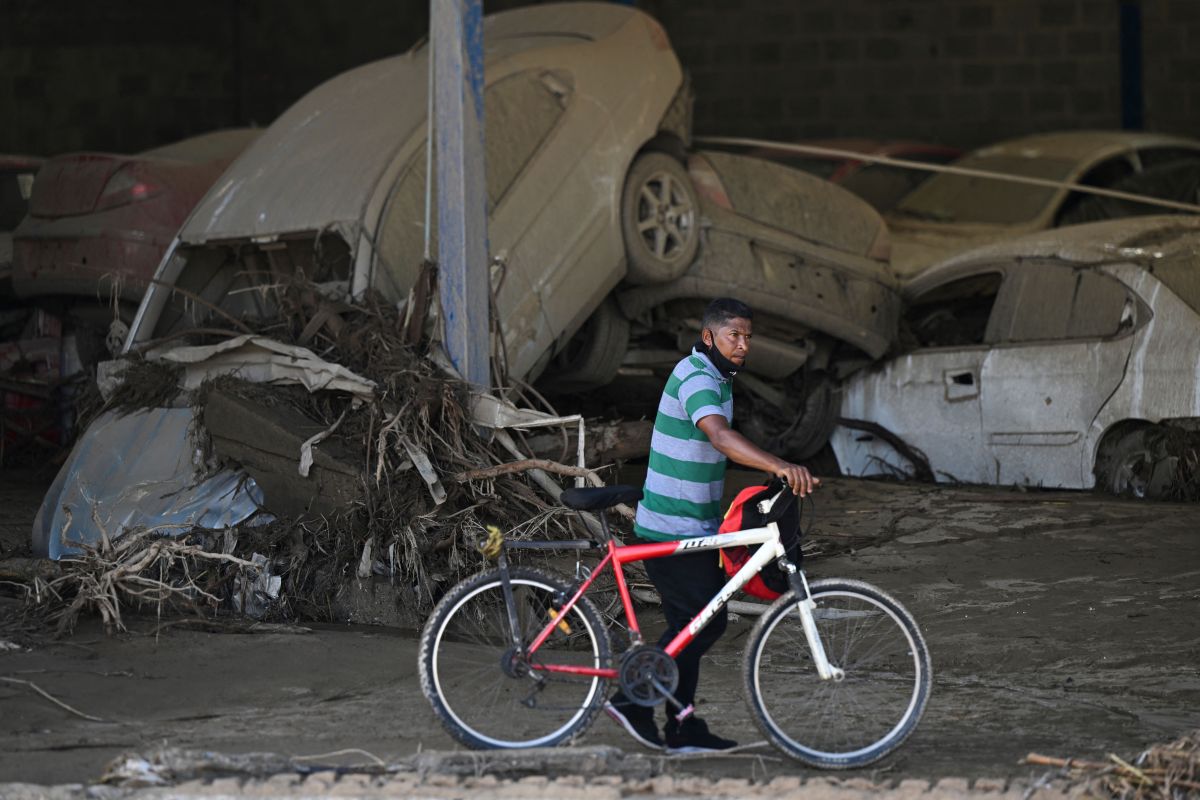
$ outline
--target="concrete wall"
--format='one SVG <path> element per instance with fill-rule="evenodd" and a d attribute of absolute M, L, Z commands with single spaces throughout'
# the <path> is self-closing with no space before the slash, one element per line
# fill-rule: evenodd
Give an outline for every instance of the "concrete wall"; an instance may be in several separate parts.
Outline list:
<path fill-rule="evenodd" d="M 1028 132 L 1061 128 L 1117 128 L 1122 127 L 1118 0 L 756 0 L 745 13 L 731 13 L 723 0 L 649 0 L 643 5 L 662 20 L 696 84 L 696 129 L 707 133 L 786 138 L 835 136 L 914 137 L 970 146 Z M 1142 0 L 1145 128 L 1184 134 L 1200 134 L 1200 61 L 1193 44 L 1200 39 L 1200 3 L 1195 0 Z"/>
<path fill-rule="evenodd" d="M 913 137 L 971 146 L 1022 133 L 1059 128 L 1121 127 L 1117 0 L 745 0 L 743 11 L 727 0 L 640 0 L 639 5 L 661 19 L 695 82 L 696 126 L 700 133 L 785 138 L 840 136 Z M 83 149 L 131 152 L 213 128 L 252 123 L 267 124 L 306 90 L 347 68 L 406 49 L 427 30 L 428 0 L 304 0 L 245 0 L 84 2 L 80 0 L 0 0 L 0 152 L 53 153 Z M 1145 128 L 1184 134 L 1200 134 L 1200 58 L 1189 45 L 1200 40 L 1200 0 L 1143 0 Z M 524 4 L 522 0 L 484 0 L 487 12 Z"/>

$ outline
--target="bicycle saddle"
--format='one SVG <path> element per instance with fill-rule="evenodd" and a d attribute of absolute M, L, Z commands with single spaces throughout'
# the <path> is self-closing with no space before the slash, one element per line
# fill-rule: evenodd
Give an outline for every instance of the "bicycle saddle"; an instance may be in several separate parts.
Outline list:
<path fill-rule="evenodd" d="M 643 493 L 640 488 L 628 485 L 613 485 L 602 487 L 569 488 L 563 491 L 560 497 L 560 502 L 569 508 L 582 511 L 592 511 L 609 508 L 618 504 L 636 502 L 642 499 Z"/>

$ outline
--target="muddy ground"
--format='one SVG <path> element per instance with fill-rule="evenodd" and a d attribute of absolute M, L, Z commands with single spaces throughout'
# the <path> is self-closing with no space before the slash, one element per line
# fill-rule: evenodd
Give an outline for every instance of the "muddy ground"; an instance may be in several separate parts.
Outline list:
<path fill-rule="evenodd" d="M 1111 752 L 1127 755 L 1200 727 L 1200 505 L 1149 504 L 1078 493 L 942 487 L 833 479 L 817 495 L 818 528 L 830 541 L 863 542 L 856 551 L 810 561 L 809 575 L 857 577 L 880 585 L 902 600 L 921 622 L 934 659 L 935 687 L 923 724 L 900 752 L 860 775 L 873 781 L 938 780 L 950 776 L 1029 781 L 1046 770 L 1019 764 L 1028 752 L 1098 759 Z M 235 753 L 260 751 L 309 756 L 355 748 L 389 761 L 423 750 L 454 750 L 453 741 L 442 732 L 417 686 L 415 633 L 387 628 L 312 626 L 311 633 L 215 634 L 181 629 L 144 617 L 132 620 L 130 633 L 109 638 L 91 621 L 66 640 L 19 651 L 0 649 L 0 676 L 32 682 L 66 704 L 105 722 L 87 721 L 52 703 L 26 685 L 0 681 L 0 780 L 55 784 L 95 779 L 114 755 L 163 745 Z M 749 743 L 759 738 L 740 697 L 740 651 L 754 620 L 736 620 L 705 666 L 700 713 L 721 733 Z M 669 762 L 670 773 L 759 780 L 812 774 L 765 747 L 751 754 Z M 0 555 L 14 553 L 25 541 L 44 481 L 0 472 Z M 582 744 L 635 748 L 611 722 L 600 717 Z M 12 602 L 0 600 L 0 614 L 12 613 Z"/>

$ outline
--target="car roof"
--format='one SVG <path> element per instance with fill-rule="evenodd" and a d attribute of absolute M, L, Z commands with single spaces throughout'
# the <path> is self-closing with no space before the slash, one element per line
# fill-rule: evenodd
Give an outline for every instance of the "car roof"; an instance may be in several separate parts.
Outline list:
<path fill-rule="evenodd" d="M 1083 161 L 1101 156 L 1105 153 L 1150 147 L 1179 146 L 1200 150 L 1200 140 L 1155 133 L 1131 131 L 1102 131 L 1082 130 L 1036 134 L 1000 142 L 976 149 L 968 155 L 976 157 L 986 155 L 1016 155 L 1031 157 L 1059 158 L 1072 161 Z"/>
<path fill-rule="evenodd" d="M 1166 251 L 1184 248 L 1200 249 L 1200 215 L 1153 215 L 1122 218 L 1047 230 L 978 247 L 937 263 L 908 280 L 903 288 L 906 295 L 918 294 L 956 276 L 969 274 L 978 268 L 1000 262 L 1021 259 L 1057 259 L 1083 267 L 1094 267 L 1115 262 L 1146 264 Z"/>
<path fill-rule="evenodd" d="M 330 79 L 293 104 L 234 162 L 195 209 L 179 235 L 187 243 L 266 236 L 357 225 L 381 178 L 419 126 L 426 124 L 427 49 L 422 42 L 404 54 L 363 65 Z M 527 50 L 575 41 L 586 42 L 604 38 L 636 16 L 649 17 L 634 8 L 610 3 L 565 3 L 526 7 L 484 17 L 485 64 L 490 65 Z"/>

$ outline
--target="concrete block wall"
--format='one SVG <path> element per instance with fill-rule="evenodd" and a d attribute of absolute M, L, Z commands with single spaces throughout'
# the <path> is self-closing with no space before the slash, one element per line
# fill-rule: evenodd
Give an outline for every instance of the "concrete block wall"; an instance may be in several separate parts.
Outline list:
<path fill-rule="evenodd" d="M 638 5 L 661 19 L 696 88 L 696 130 L 701 133 L 788 139 L 835 136 L 912 137 L 969 147 L 1028 132 L 1065 128 L 1115 128 L 1121 125 L 1117 0 L 731 0 L 639 0 Z M 214 128 L 268 123 L 305 92 L 341 71 L 406 49 L 428 30 L 428 0 L 305 0 L 207 0 L 201 4 L 170 0 L 0 0 L 0 152 L 54 153 L 84 149 L 133 152 Z M 1193 44 L 1200 40 L 1200 0 L 1142 0 L 1146 129 L 1200 136 L 1200 61 Z M 485 12 L 523 5 L 532 0 L 484 0 Z"/>
<path fill-rule="evenodd" d="M 786 139 L 837 136 L 910 137 L 970 147 L 1037 130 L 1122 127 L 1118 0 L 757 0 L 738 11 L 722 0 L 645 0 L 644 7 L 664 23 L 681 58 L 693 76 L 697 95 L 695 128 L 704 133 Z M 1151 130 L 1200 136 L 1200 58 L 1193 50 L 1200 37 L 1200 0 L 1141 0 L 1144 56 L 1144 126 Z"/>

